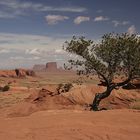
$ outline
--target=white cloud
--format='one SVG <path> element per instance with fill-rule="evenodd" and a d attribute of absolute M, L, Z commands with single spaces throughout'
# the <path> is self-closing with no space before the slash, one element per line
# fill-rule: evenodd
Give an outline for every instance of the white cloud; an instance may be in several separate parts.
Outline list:
<path fill-rule="evenodd" d="M 90 19 L 90 17 L 83 16 L 79 16 L 75 18 L 74 21 L 75 24 L 79 24 L 83 22 L 91 20 Z"/>
<path fill-rule="evenodd" d="M 0 49 L 0 54 L 9 53 L 11 51 L 8 49 Z"/>
<path fill-rule="evenodd" d="M 30 2 L 26 1 L 12 0 L 4 0 L 2 1 L 2 0 L 0 1 L 0 5 L 2 8 L 0 10 L 0 18 L 14 18 L 18 16 L 29 15 L 29 13 L 34 12 L 46 12 L 50 11 L 57 12 L 76 12 L 78 13 L 85 12 L 87 9 L 83 7 L 71 7 L 73 6 L 67 7 L 59 7 L 49 6 L 45 4 L 41 3 Z"/>
<path fill-rule="evenodd" d="M 97 18 L 96 16 L 94 20 L 95 22 L 100 21 L 106 21 L 110 19 L 108 17 L 98 16 Z"/>
<path fill-rule="evenodd" d="M 65 41 L 70 39 L 72 37 L 70 36 L 63 37 L 59 37 L 40 35 L 36 35 L 20 34 L 4 33 L 0 33 L 0 49 L 1 53 L 0 58 L 0 67 L 2 68 L 6 68 L 25 67 L 32 67 L 34 63 L 35 64 L 46 63 L 49 61 L 57 61 L 58 63 L 63 65 L 64 62 L 67 61 L 69 56 L 68 56 L 66 52 L 62 50 L 62 47 Z"/>
<path fill-rule="evenodd" d="M 21 61 L 22 59 L 22 61 L 35 60 L 39 60 L 41 58 L 37 56 L 30 57 L 26 57 L 28 58 L 21 56 L 13 56 L 15 57 L 10 57 L 11 60 Z"/>
<path fill-rule="evenodd" d="M 120 23 L 119 21 L 113 20 L 112 23 L 113 23 L 116 28 Z"/>
<path fill-rule="evenodd" d="M 41 57 L 35 56 L 33 58 L 34 60 L 38 60 L 42 58 Z"/>
<path fill-rule="evenodd" d="M 129 21 L 124 21 L 123 20 L 122 25 L 126 25 L 129 24 Z"/>
<path fill-rule="evenodd" d="M 12 13 L 12 14 L 2 11 L 0 11 L 0 18 L 14 18 L 15 17 L 15 13 Z"/>
<path fill-rule="evenodd" d="M 45 17 L 45 18 L 48 24 L 51 25 L 57 24 L 59 21 L 63 21 L 69 19 L 69 17 L 60 15 L 48 15 L 46 16 Z"/>
<path fill-rule="evenodd" d="M 0 48 L 15 49 L 25 50 L 30 49 L 28 50 L 37 49 L 42 49 L 42 48 L 47 50 L 54 49 L 61 47 L 62 47 L 63 43 L 67 40 L 72 37 L 72 35 L 70 36 L 71 35 L 64 37 L 65 36 L 60 37 L 56 36 L 58 37 L 51 36 L 41 35 L 36 35 L 30 34 L 32 35 L 27 34 L 23 34 L 9 33 L 0 33 Z"/>
<path fill-rule="evenodd" d="M 67 53 L 62 49 L 56 49 L 55 52 L 57 54 L 62 54 Z"/>
<path fill-rule="evenodd" d="M 3 47 L 9 48 L 12 49 L 10 48 L 19 49 L 23 49 L 21 50 L 28 48 L 35 48 L 36 46 L 40 47 L 42 46 L 43 48 L 44 44 L 46 46 L 51 43 L 53 38 L 48 36 L 42 35 L 43 36 L 39 35 L 20 34 L 6 33 L 0 33 L 0 47 L 4 48 Z"/>
<path fill-rule="evenodd" d="M 127 25 L 131 22 L 127 21 L 123 21 L 113 20 L 112 23 L 113 23 L 115 27 L 123 25 L 123 26 L 126 25 Z"/>
<path fill-rule="evenodd" d="M 20 56 L 13 56 L 15 57 L 10 57 L 11 60 L 22 60 L 27 58 Z"/>
<path fill-rule="evenodd" d="M 40 49 L 35 48 L 33 49 L 28 49 L 24 52 L 27 54 L 36 55 L 40 55 L 41 53 Z"/>
<path fill-rule="evenodd" d="M 42 7 L 42 8 L 38 10 L 41 11 L 49 11 L 62 12 L 77 12 L 78 13 L 85 12 L 87 9 L 83 7 L 56 7 L 44 6 L 46 7 Z"/>
<path fill-rule="evenodd" d="M 136 29 L 134 25 L 132 25 L 128 28 L 127 32 L 130 34 L 135 34 L 136 33 Z"/>

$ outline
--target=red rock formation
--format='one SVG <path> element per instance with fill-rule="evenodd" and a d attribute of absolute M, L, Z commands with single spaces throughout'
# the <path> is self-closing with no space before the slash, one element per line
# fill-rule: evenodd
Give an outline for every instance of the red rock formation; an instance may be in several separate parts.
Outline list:
<path fill-rule="evenodd" d="M 33 76 L 35 75 L 35 72 L 32 70 L 18 69 L 14 69 L 16 70 L 0 70 L 0 77 L 20 77 Z"/>
<path fill-rule="evenodd" d="M 32 70 L 26 70 L 26 75 L 29 76 L 35 76 L 35 72 Z"/>
<path fill-rule="evenodd" d="M 26 77 L 26 70 L 22 69 L 15 69 L 15 70 L 17 77 Z"/>
<path fill-rule="evenodd" d="M 15 70 L 1 70 L 0 73 L 0 77 L 16 77 L 17 76 L 15 72 Z"/>
<path fill-rule="evenodd" d="M 33 66 L 33 70 L 36 71 L 49 71 L 47 72 L 53 71 L 57 71 L 60 69 L 57 69 L 57 63 L 55 62 L 50 62 L 46 63 L 46 65 L 41 64 L 37 64 Z"/>
<path fill-rule="evenodd" d="M 46 64 L 46 70 L 49 71 L 57 71 L 58 70 L 57 67 L 57 63 L 55 62 L 50 62 Z"/>

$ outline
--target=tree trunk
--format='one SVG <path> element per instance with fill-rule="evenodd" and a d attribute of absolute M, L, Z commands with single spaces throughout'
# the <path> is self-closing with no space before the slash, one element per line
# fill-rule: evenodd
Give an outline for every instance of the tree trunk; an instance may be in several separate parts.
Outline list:
<path fill-rule="evenodd" d="M 104 76 L 104 75 L 99 74 L 103 77 L 103 78 L 107 84 L 107 88 L 105 92 L 101 93 L 97 93 L 95 96 L 95 97 L 91 106 L 91 110 L 97 111 L 101 110 L 99 108 L 100 101 L 105 98 L 106 98 L 111 94 L 112 90 L 118 87 L 124 86 L 125 85 L 129 83 L 132 78 L 132 73 L 130 73 L 128 77 L 125 81 L 119 83 L 113 84 L 109 84 L 107 80 Z"/>
<path fill-rule="evenodd" d="M 110 87 L 108 87 L 106 91 L 102 93 L 96 93 L 95 97 L 93 101 L 93 104 L 91 106 L 91 110 L 97 111 L 101 110 L 99 108 L 100 101 L 103 99 L 108 97 L 111 93 L 114 88 Z"/>

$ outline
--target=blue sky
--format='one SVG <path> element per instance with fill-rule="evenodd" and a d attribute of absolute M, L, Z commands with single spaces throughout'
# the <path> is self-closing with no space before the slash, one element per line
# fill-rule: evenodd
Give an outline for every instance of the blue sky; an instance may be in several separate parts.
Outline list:
<path fill-rule="evenodd" d="M 67 54 L 62 50 L 62 46 L 65 41 L 70 39 L 74 35 L 79 36 L 83 35 L 88 38 L 98 40 L 103 34 L 111 32 L 115 32 L 120 33 L 124 32 L 135 33 L 139 34 L 140 28 L 140 15 L 139 17 L 140 9 L 140 0 L 0 0 L 0 68 L 30 67 L 34 64 L 39 63 L 45 63 L 49 61 L 57 61 L 61 66 L 65 60 L 72 56 Z"/>

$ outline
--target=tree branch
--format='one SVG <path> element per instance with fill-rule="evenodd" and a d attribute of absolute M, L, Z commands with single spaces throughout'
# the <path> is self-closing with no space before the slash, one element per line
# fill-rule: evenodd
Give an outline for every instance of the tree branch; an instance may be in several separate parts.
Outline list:
<path fill-rule="evenodd" d="M 118 83 L 115 84 L 115 88 L 118 87 L 122 86 L 130 82 L 132 78 L 132 74 L 129 75 L 129 76 L 125 81 Z"/>
<path fill-rule="evenodd" d="M 95 70 L 97 73 L 99 75 L 104 79 L 107 85 L 108 88 L 109 84 L 109 83 L 106 77 L 101 73 L 97 70 L 95 68 Z"/>

